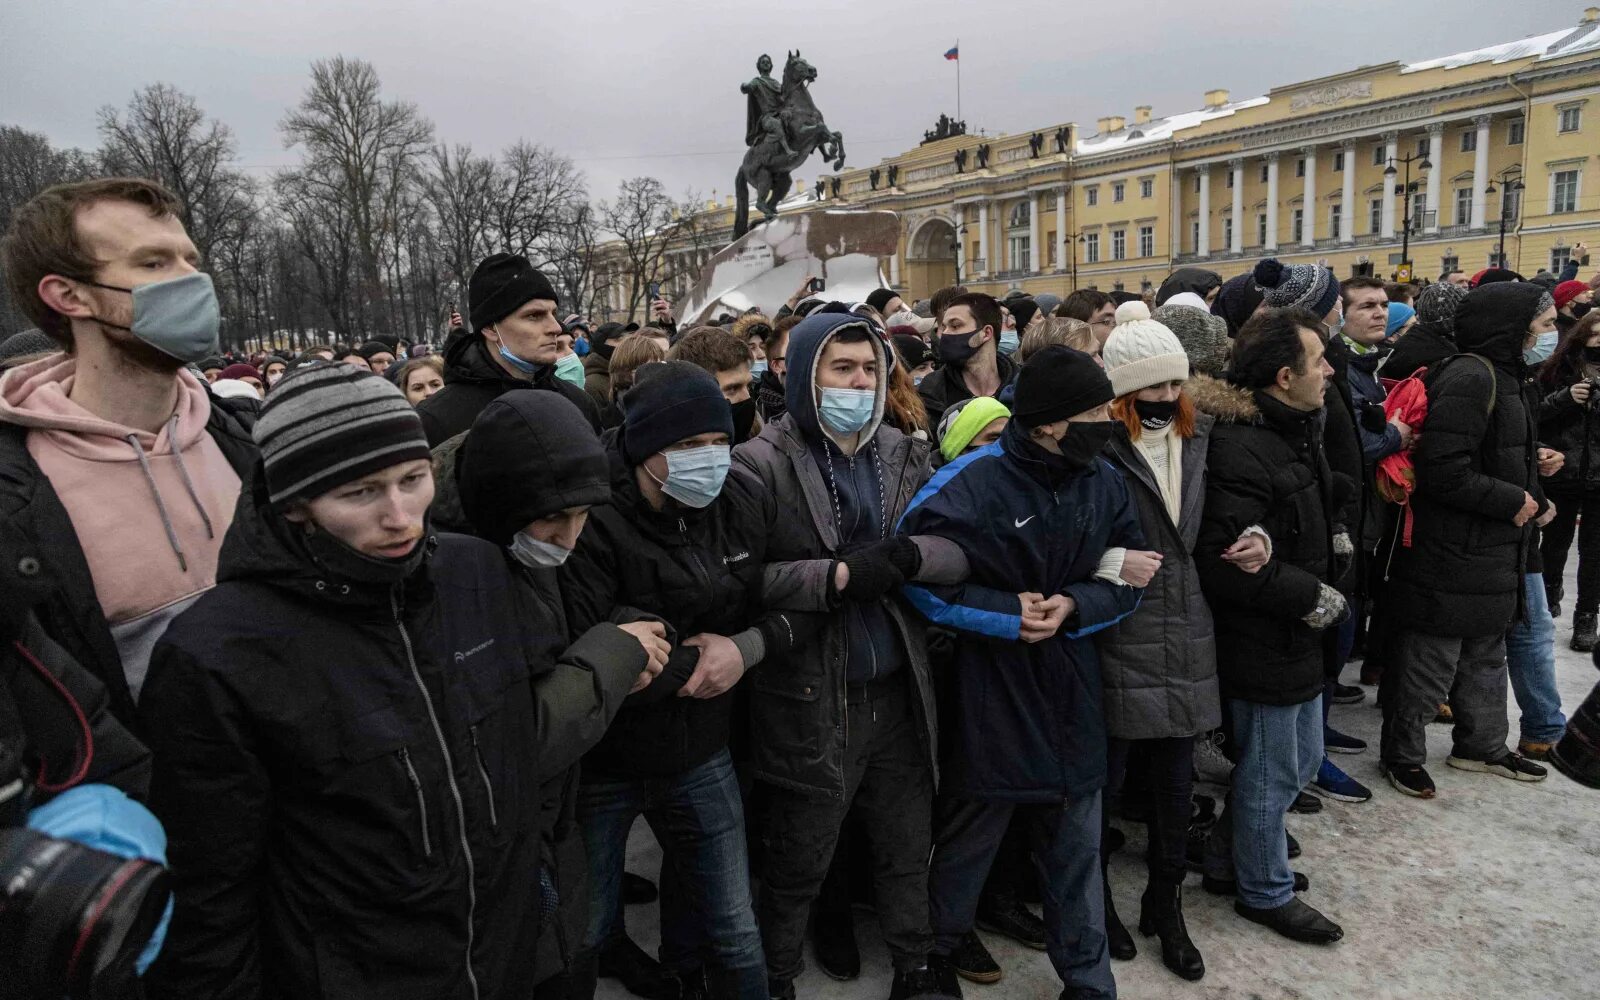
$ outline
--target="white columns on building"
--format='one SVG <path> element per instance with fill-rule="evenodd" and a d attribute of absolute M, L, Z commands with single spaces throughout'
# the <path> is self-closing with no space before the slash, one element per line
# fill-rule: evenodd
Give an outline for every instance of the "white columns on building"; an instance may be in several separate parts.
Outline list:
<path fill-rule="evenodd" d="M 890 287 L 898 289 L 900 286 L 900 247 L 897 245 L 894 252 L 889 256 L 889 279 Z"/>
<path fill-rule="evenodd" d="M 1304 158 L 1303 219 L 1302 244 L 1308 248 L 1314 247 L 1316 240 L 1317 218 L 1317 194 L 1316 185 L 1317 151 L 1315 146 L 1305 146 L 1301 151 Z"/>
<path fill-rule="evenodd" d="M 1266 225 L 1266 236 L 1263 249 L 1268 252 L 1275 251 L 1278 245 L 1278 227 L 1279 153 L 1270 151 L 1265 157 L 1267 165 Z"/>
<path fill-rule="evenodd" d="M 979 219 L 979 257 L 982 264 L 981 268 L 975 268 L 975 275 L 987 276 L 993 269 L 993 264 L 990 255 L 989 225 L 989 210 L 988 201 L 978 203 Z"/>
<path fill-rule="evenodd" d="M 1229 161 L 1229 168 L 1232 173 L 1233 182 L 1232 201 L 1232 237 L 1229 252 L 1242 255 L 1243 249 L 1244 220 L 1243 215 L 1243 191 L 1244 181 L 1242 169 L 1243 159 L 1234 159 Z"/>
<path fill-rule="evenodd" d="M 1429 147 L 1428 147 L 1430 168 L 1427 177 L 1425 210 L 1429 213 L 1429 221 L 1424 231 L 1428 234 L 1435 234 L 1439 231 L 1440 211 L 1440 179 L 1442 170 L 1444 126 L 1441 122 L 1428 126 Z"/>
<path fill-rule="evenodd" d="M 1210 193 L 1209 166 L 1202 166 L 1198 171 L 1199 186 L 1198 201 L 1198 236 L 1196 252 L 1199 256 L 1208 256 L 1210 251 L 1209 239 Z"/>
<path fill-rule="evenodd" d="M 1056 190 L 1056 218 L 1055 265 L 1057 270 L 1063 270 L 1067 268 L 1067 189 L 1064 185 Z"/>
<path fill-rule="evenodd" d="M 1385 239 L 1392 239 L 1395 235 L 1396 206 L 1395 201 L 1395 186 L 1392 178 L 1385 175 L 1383 179 L 1383 191 L 1381 221 L 1381 236 Z M 1398 132 L 1389 132 L 1384 135 L 1386 146 L 1386 168 L 1394 163 L 1398 156 Z"/>
<path fill-rule="evenodd" d="M 1482 115 L 1474 119 L 1477 128 L 1475 161 L 1472 185 L 1473 195 L 1471 214 L 1471 226 L 1473 230 L 1484 230 L 1486 223 L 1486 188 L 1490 180 L 1489 173 L 1490 116 Z"/>
<path fill-rule="evenodd" d="M 1044 254 L 1040 239 L 1040 215 L 1042 208 L 1042 199 L 1038 193 L 1030 192 L 1028 196 L 1029 202 L 1030 228 L 1030 258 L 1028 271 L 1035 274 L 1044 272 L 1043 264 Z"/>
<path fill-rule="evenodd" d="M 1342 195 L 1339 240 L 1344 243 L 1354 243 L 1354 222 L 1356 214 L 1355 178 L 1356 168 L 1356 147 L 1353 141 L 1346 143 L 1343 148 Z"/>

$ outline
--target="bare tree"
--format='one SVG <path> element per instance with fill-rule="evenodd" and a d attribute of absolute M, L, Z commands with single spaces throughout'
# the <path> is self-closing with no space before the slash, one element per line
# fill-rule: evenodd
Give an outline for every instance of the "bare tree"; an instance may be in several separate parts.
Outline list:
<path fill-rule="evenodd" d="M 554 226 L 569 212 L 572 205 L 586 200 L 587 194 L 583 177 L 570 159 L 538 145 L 520 141 L 503 153 L 497 170 L 493 189 L 494 219 L 498 251 L 527 255 L 537 268 L 548 261 L 548 243 Z"/>
<path fill-rule="evenodd" d="M 425 186 L 426 197 L 436 218 L 435 243 L 456 286 L 464 289 L 477 262 L 493 251 L 496 220 L 497 165 L 488 158 L 474 156 L 469 145 L 457 145 L 453 152 L 441 144 L 433 149 Z"/>
<path fill-rule="evenodd" d="M 298 197 L 338 212 L 354 240 L 359 292 L 351 318 L 363 336 L 387 309 L 383 275 L 392 271 L 393 242 L 401 228 L 399 217 L 405 188 L 419 179 L 418 167 L 433 139 L 433 126 L 411 102 L 382 101 L 380 80 L 374 68 L 364 61 L 337 57 L 312 63 L 312 81 L 299 105 L 279 124 L 287 148 L 302 147 L 308 159 L 294 188 Z"/>
<path fill-rule="evenodd" d="M 620 182 L 616 198 L 600 205 L 601 227 L 616 236 L 622 248 L 621 260 L 627 291 L 628 313 L 631 317 L 647 294 L 648 283 L 660 280 L 663 253 L 671 233 L 671 201 L 659 179 L 637 176 Z"/>
<path fill-rule="evenodd" d="M 44 135 L 11 126 L 0 126 L 0 232 L 8 228 L 15 209 L 34 195 L 52 185 L 82 179 L 96 173 L 96 158 L 79 150 L 54 148 Z M 31 324 L 11 300 L 4 286 L 0 283 L 0 338 Z"/>
<path fill-rule="evenodd" d="M 554 223 L 546 241 L 547 269 L 551 274 L 562 301 L 571 311 L 591 312 L 596 291 L 596 270 L 599 229 L 595 210 L 584 201 L 570 203 L 563 216 Z"/>
<path fill-rule="evenodd" d="M 146 177 L 159 182 L 173 192 L 182 203 L 181 218 L 190 237 L 203 257 L 208 259 L 219 239 L 240 237 L 238 231 L 256 215 L 257 207 L 249 180 L 231 165 L 236 157 L 236 146 L 230 128 L 215 119 L 208 119 L 192 97 L 165 83 L 155 83 L 135 93 L 122 113 L 107 105 L 99 110 L 99 130 L 103 140 L 102 161 L 106 173 Z"/>

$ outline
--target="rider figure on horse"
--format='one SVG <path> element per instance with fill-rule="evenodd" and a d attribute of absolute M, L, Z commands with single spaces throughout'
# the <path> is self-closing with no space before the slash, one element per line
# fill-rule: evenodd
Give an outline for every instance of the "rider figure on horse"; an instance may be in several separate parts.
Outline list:
<path fill-rule="evenodd" d="M 762 53 L 757 62 L 758 75 L 740 87 L 741 91 L 747 95 L 747 146 L 756 146 L 765 135 L 774 138 L 785 155 L 794 155 L 788 141 L 785 129 L 779 116 L 781 96 L 781 86 L 771 75 L 773 64 L 770 56 Z"/>

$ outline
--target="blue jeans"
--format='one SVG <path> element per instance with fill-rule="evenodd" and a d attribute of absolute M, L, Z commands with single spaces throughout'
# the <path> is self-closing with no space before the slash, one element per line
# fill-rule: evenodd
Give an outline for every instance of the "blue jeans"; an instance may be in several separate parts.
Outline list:
<path fill-rule="evenodd" d="M 1247 906 L 1259 909 L 1277 908 L 1293 899 L 1293 873 L 1289 865 L 1284 817 L 1300 791 L 1316 777 L 1324 752 L 1321 695 L 1300 705 L 1274 706 L 1227 698 L 1227 705 L 1237 749 L 1237 760 L 1227 801 L 1208 842 L 1204 868 L 1209 876 L 1237 881 L 1237 898 Z"/>
<path fill-rule="evenodd" d="M 726 748 L 702 764 L 673 776 L 622 780 L 586 773 L 579 789 L 578 813 L 588 854 L 590 914 L 585 950 L 596 949 L 610 937 L 618 906 L 628 832 L 636 817 L 642 814 L 665 851 L 666 859 L 678 866 L 672 888 L 683 893 L 680 910 L 698 922 L 700 934 L 673 937 L 707 942 L 709 954 L 668 953 L 672 943 L 664 938 L 663 964 L 680 973 L 708 965 L 708 972 L 728 978 L 738 998 L 767 998 L 765 961 L 752 903 L 740 789 Z"/>
<path fill-rule="evenodd" d="M 1561 710 L 1560 696 L 1555 683 L 1555 661 L 1554 657 L 1555 625 L 1549 609 L 1543 575 L 1528 574 L 1523 577 L 1527 620 L 1514 622 L 1506 636 L 1506 652 L 1510 683 L 1521 712 L 1520 735 L 1524 741 L 1546 743 L 1558 741 L 1564 733 L 1567 721 Z"/>

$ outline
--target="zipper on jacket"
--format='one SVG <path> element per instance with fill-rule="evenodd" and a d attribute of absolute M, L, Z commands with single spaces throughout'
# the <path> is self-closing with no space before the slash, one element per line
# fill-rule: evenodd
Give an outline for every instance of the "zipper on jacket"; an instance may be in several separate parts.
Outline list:
<path fill-rule="evenodd" d="M 407 662 L 415 684 L 423 699 L 445 766 L 445 772 L 457 815 L 460 838 L 466 868 L 468 900 L 469 904 L 466 926 L 466 974 L 472 997 L 476 1000 L 480 997 L 479 985 L 472 964 L 476 900 L 475 865 L 468 837 L 463 800 L 455 776 L 452 757 L 435 709 L 433 700 L 420 675 L 411 638 L 402 618 L 397 587 L 390 591 L 390 603 L 393 619 L 406 653 Z"/>
<path fill-rule="evenodd" d="M 492 829 L 498 830 L 498 821 L 493 788 L 483 758 L 478 738 L 478 728 L 475 723 L 469 727 L 469 734 L 473 747 L 478 771 L 484 785 L 488 802 Z"/>
<path fill-rule="evenodd" d="M 432 858 L 432 849 L 429 828 L 427 807 L 423 787 L 413 765 L 408 747 L 401 747 L 397 754 L 404 767 L 415 792 L 420 812 L 420 820 L 423 848 L 425 858 Z"/>

